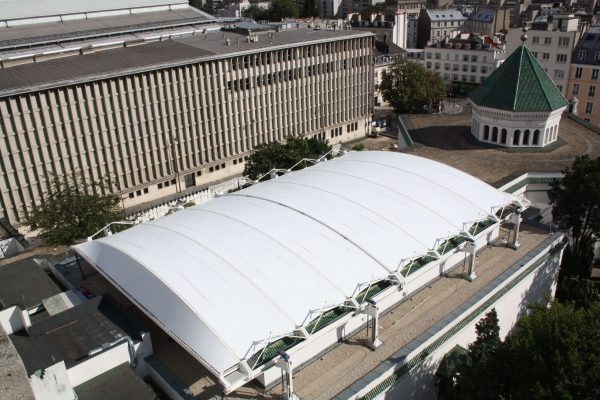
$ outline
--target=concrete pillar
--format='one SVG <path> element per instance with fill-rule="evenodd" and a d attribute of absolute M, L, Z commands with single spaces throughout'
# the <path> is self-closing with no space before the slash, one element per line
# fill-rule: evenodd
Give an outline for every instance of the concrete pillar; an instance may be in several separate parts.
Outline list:
<path fill-rule="evenodd" d="M 286 400 L 299 400 L 298 396 L 294 394 L 293 385 L 293 369 L 291 360 L 289 355 L 285 352 L 280 352 L 280 358 L 278 365 L 282 370 L 283 380 L 282 384 L 284 391 L 282 398 Z"/>
<path fill-rule="evenodd" d="M 466 280 L 472 281 L 478 277 L 475 273 L 476 251 L 476 244 L 474 239 L 468 238 L 465 244 L 465 251 L 469 253 L 468 270 L 466 276 Z"/>
<path fill-rule="evenodd" d="M 371 300 L 367 300 L 367 306 L 365 310 L 366 314 L 371 317 L 371 338 L 367 342 L 367 346 L 374 350 L 382 344 L 382 341 L 378 338 L 379 332 L 379 310 L 377 306 L 375 301 Z"/>
<path fill-rule="evenodd" d="M 513 223 L 514 225 L 512 235 L 512 239 L 509 245 L 511 248 L 516 249 L 520 247 L 520 243 L 518 241 L 519 232 L 521 219 L 521 208 L 516 208 L 514 212 L 513 213 Z"/>

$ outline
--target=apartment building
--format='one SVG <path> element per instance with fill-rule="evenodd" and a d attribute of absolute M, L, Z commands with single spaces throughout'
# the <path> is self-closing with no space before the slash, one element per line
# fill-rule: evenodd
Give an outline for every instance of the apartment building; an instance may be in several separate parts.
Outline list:
<path fill-rule="evenodd" d="M 590 28 L 585 32 L 573 51 L 571 68 L 569 77 L 568 94 L 568 99 L 574 103 L 573 113 L 584 119 L 595 126 L 600 126 L 600 105 L 595 104 L 599 97 L 598 91 L 600 90 L 600 26 Z"/>
<path fill-rule="evenodd" d="M 417 47 L 422 48 L 428 45 L 433 44 L 446 38 L 454 38 L 461 30 L 467 18 L 461 11 L 454 9 L 435 10 L 429 9 L 425 9 L 420 12 L 418 23 Z"/>
<path fill-rule="evenodd" d="M 366 32 L 316 30 L 288 30 L 279 32 L 268 26 L 239 24 L 226 30 L 216 26 L 186 26 L 186 31 L 175 36 L 170 30 L 165 36 L 131 37 L 91 38 L 78 44 L 79 49 L 73 53 L 71 40 L 94 25 L 104 24 L 109 32 L 121 31 L 126 23 L 131 27 L 158 15 L 128 14 L 123 21 L 114 16 L 103 19 L 79 20 L 70 24 L 38 24 L 30 29 L 21 24 L 18 29 L 0 28 L 0 48 L 14 41 L 17 34 L 31 32 L 56 33 L 70 25 L 73 32 L 60 32 L 65 44 L 35 48 L 38 38 L 20 38 L 23 48 L 0 53 L 4 68 L 0 68 L 0 157 L 3 167 L 0 171 L 0 214 L 17 223 L 31 205 L 40 203 L 52 174 L 78 174 L 88 180 L 109 179 L 112 191 L 121 193 L 127 207 L 182 193 L 241 173 L 247 156 L 256 145 L 300 135 L 323 137 L 334 143 L 365 136 L 370 126 L 373 85 L 373 34 Z M 44 55 L 61 57 L 43 61 Z"/>
<path fill-rule="evenodd" d="M 567 91 L 569 72 L 573 50 L 580 38 L 584 27 L 579 27 L 579 18 L 571 14 L 558 14 L 546 21 L 533 23 L 531 28 L 527 33 L 528 39 L 527 46 L 564 96 L 568 97 Z M 521 45 L 521 37 L 523 33 L 521 28 L 510 28 L 507 34 L 507 53 L 510 54 Z"/>
<path fill-rule="evenodd" d="M 429 70 L 439 73 L 443 78 L 445 85 L 453 91 L 465 91 L 483 82 L 492 72 L 498 68 L 503 61 L 504 55 L 504 46 L 500 44 L 499 40 L 488 37 L 474 37 L 450 39 L 425 48 L 424 66 Z"/>

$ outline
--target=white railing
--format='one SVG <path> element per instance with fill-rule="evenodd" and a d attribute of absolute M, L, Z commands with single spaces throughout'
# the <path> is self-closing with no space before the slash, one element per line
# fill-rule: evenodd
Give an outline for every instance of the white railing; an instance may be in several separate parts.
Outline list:
<path fill-rule="evenodd" d="M 160 205 L 141 211 L 135 213 L 127 217 L 127 220 L 139 223 L 144 223 L 164 216 L 170 213 L 184 209 L 186 205 L 197 205 L 205 203 L 219 196 L 226 194 L 231 191 L 238 189 L 251 182 L 245 177 L 239 177 L 234 179 L 215 185 L 201 191 L 182 196 L 178 199 L 175 199 Z"/>

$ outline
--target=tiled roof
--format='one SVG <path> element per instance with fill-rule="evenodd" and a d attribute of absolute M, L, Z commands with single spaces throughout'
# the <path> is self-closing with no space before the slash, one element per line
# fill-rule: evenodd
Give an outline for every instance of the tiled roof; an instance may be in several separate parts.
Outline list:
<path fill-rule="evenodd" d="M 526 46 L 520 46 L 475 90 L 470 95 L 471 101 L 479 106 L 519 112 L 536 112 L 553 111 L 568 105 L 567 101 Z"/>

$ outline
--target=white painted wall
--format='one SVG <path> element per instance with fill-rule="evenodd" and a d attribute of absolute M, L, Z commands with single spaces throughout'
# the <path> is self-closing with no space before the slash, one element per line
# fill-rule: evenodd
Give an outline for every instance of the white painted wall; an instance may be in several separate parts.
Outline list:
<path fill-rule="evenodd" d="M 74 388 L 75 387 L 87 381 L 124 363 L 130 363 L 130 358 L 127 341 L 120 344 L 114 347 L 88 359 L 70 368 L 67 372 L 69 380 Z"/>
<path fill-rule="evenodd" d="M 24 249 L 22 245 L 18 241 L 13 238 L 8 238 L 10 239 L 0 240 L 0 259 L 7 258 L 22 252 Z"/>
<path fill-rule="evenodd" d="M 34 396 L 36 400 L 76 400 L 77 397 L 69 380 L 65 365 L 63 361 L 42 370 L 33 375 L 29 379 Z"/>
<path fill-rule="evenodd" d="M 21 311 L 17 306 L 14 306 L 0 311 L 0 324 L 6 333 L 8 335 L 19 331 L 23 329 L 27 326 Z"/>

